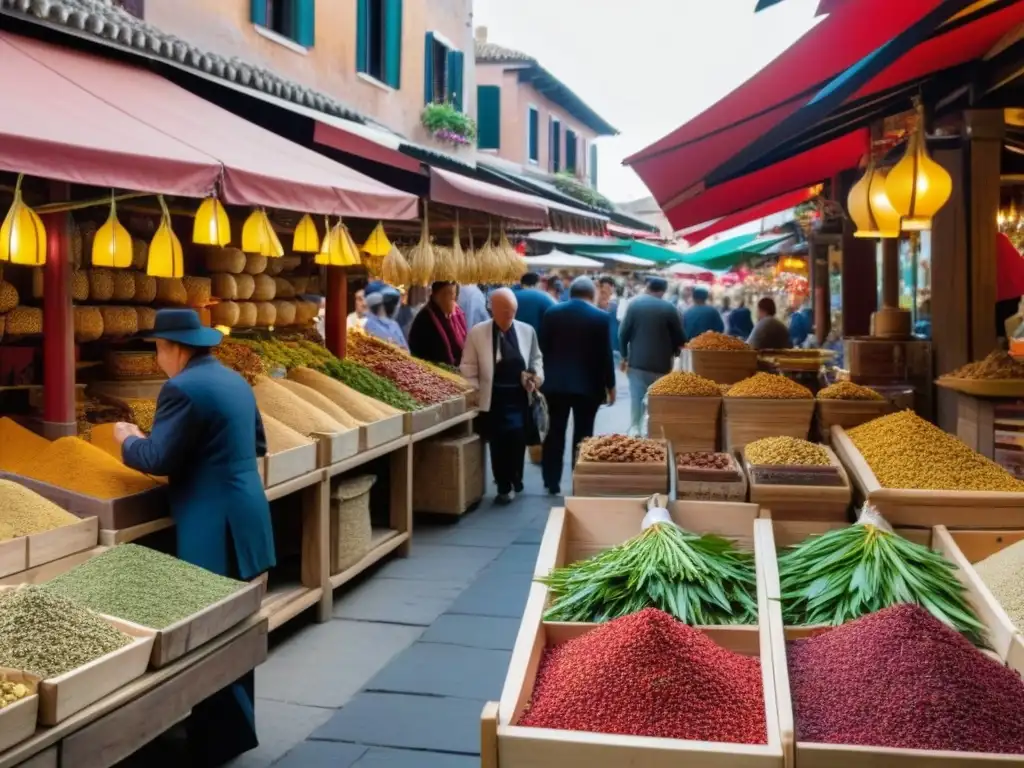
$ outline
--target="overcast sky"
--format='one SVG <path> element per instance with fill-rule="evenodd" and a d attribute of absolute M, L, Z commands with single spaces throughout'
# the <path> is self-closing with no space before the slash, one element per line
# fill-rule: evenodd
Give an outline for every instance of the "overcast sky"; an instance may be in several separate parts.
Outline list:
<path fill-rule="evenodd" d="M 488 26 L 488 41 L 529 53 L 621 132 L 619 136 L 599 141 L 599 189 L 618 203 L 649 194 L 633 171 L 621 165 L 622 159 L 665 135 L 727 94 L 783 51 L 815 23 L 814 12 L 820 0 L 785 0 L 778 6 L 754 15 L 755 0 L 583 0 L 474 0 L 474 24 Z"/>

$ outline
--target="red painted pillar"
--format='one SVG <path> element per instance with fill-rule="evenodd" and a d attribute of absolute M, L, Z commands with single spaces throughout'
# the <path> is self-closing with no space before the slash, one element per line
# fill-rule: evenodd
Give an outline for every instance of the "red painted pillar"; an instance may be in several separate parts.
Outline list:
<path fill-rule="evenodd" d="M 328 350 L 339 358 L 344 358 L 346 353 L 347 315 L 347 274 L 345 269 L 341 267 L 326 267 L 326 277 L 325 339 Z"/>
<path fill-rule="evenodd" d="M 76 433 L 74 332 L 71 287 L 72 267 L 70 261 L 67 213 L 51 213 L 43 217 L 47 233 L 47 255 L 44 267 L 43 332 L 43 373 L 44 391 L 43 424 L 44 434 L 51 439 Z M 66 195 L 55 195 L 66 200 Z"/>

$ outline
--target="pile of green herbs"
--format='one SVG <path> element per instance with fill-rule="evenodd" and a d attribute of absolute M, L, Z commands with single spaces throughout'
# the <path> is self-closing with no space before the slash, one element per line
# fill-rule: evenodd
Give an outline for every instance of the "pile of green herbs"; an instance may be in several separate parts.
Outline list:
<path fill-rule="evenodd" d="M 897 604 L 910 603 L 919 605 L 979 646 L 985 646 L 985 629 L 965 597 L 965 589 L 955 574 L 956 566 L 932 550 L 871 524 L 859 523 L 810 538 L 788 550 L 778 558 L 784 623 L 788 625 L 838 625 Z"/>
<path fill-rule="evenodd" d="M 715 535 L 697 535 L 669 523 L 658 523 L 626 542 L 586 560 L 553 570 L 549 575 L 537 580 L 549 587 L 553 602 L 543 618 L 548 621 L 579 622 L 603 622 L 651 607 L 658 608 L 689 625 L 757 624 L 756 584 L 753 555 L 737 549 L 732 541 Z"/>

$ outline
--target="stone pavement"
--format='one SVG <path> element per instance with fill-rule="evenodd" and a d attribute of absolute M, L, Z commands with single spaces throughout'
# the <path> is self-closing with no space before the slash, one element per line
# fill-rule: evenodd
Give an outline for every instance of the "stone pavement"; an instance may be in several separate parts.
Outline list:
<path fill-rule="evenodd" d="M 551 506 L 561 500 L 544 495 L 539 469 L 527 463 L 526 492 L 505 508 L 491 505 L 493 486 L 479 509 L 454 522 L 430 523 L 417 519 L 410 558 L 387 561 L 335 600 L 334 619 L 322 625 L 309 624 L 282 641 L 273 638 L 270 658 L 256 671 L 257 718 L 262 746 L 231 763 L 234 768 L 473 768 L 479 765 L 479 718 L 484 703 L 499 697 L 527 595 L 542 532 Z M 624 431 L 628 424 L 628 393 L 621 375 L 618 403 L 599 413 L 597 432 Z M 571 488 L 568 465 L 562 490 Z"/>

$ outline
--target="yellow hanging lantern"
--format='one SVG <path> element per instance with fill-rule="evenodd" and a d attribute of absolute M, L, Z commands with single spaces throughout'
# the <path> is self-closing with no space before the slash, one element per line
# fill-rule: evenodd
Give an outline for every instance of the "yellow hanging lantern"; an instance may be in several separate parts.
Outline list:
<path fill-rule="evenodd" d="M 231 240 L 230 222 L 227 212 L 219 200 L 215 197 L 211 196 L 201 203 L 195 215 L 193 233 L 193 243 L 204 245 L 227 246 Z"/>
<path fill-rule="evenodd" d="M 27 266 L 40 266 L 46 263 L 47 235 L 45 227 L 39 215 L 23 202 L 21 191 L 22 175 L 18 175 L 12 204 L 0 228 L 0 260 Z"/>
<path fill-rule="evenodd" d="M 133 245 L 131 236 L 119 221 L 116 212 L 116 203 L 112 195 L 108 219 L 95 234 L 93 240 L 91 258 L 92 265 L 96 267 L 117 268 L 127 268 L 132 265 L 133 255 Z"/>
<path fill-rule="evenodd" d="M 374 257 L 381 258 L 387 256 L 391 248 L 391 244 L 386 234 L 382 224 L 380 221 L 374 229 L 362 247 L 362 251 Z"/>
<path fill-rule="evenodd" d="M 952 180 L 948 172 L 931 158 L 927 151 L 924 133 L 924 110 L 920 101 L 916 99 L 917 125 L 909 138 L 904 156 L 890 171 L 886 179 L 885 190 L 892 205 L 901 217 L 901 226 L 903 231 L 919 231 L 930 230 L 933 216 L 945 205 L 952 193 Z"/>
<path fill-rule="evenodd" d="M 292 251 L 299 253 L 315 253 L 319 252 L 320 242 L 315 223 L 309 214 L 305 214 L 300 220 L 296 226 L 293 237 L 293 242 Z"/>
<path fill-rule="evenodd" d="M 242 239 L 242 248 L 244 252 L 257 254 L 267 257 L 281 257 L 284 253 L 283 246 L 264 209 L 256 209 L 249 216 L 243 226 Z"/>
<path fill-rule="evenodd" d="M 180 278 L 184 276 L 183 260 L 183 249 L 180 241 L 173 229 L 170 214 L 162 196 L 158 197 L 162 211 L 161 222 L 150 243 L 147 267 L 147 274 L 154 277 L 175 278 Z"/>
<path fill-rule="evenodd" d="M 329 266 L 355 266 L 361 263 L 351 238 L 340 218 L 332 228 L 327 222 L 327 232 L 323 238 L 320 250 L 315 258 L 315 264 Z"/>
<path fill-rule="evenodd" d="M 886 176 L 885 172 L 875 166 L 875 162 L 872 158 L 863 176 L 850 190 L 847 202 L 848 213 L 858 227 L 853 236 L 860 238 L 898 238 L 900 234 L 900 217 L 888 199 L 885 186 Z"/>

